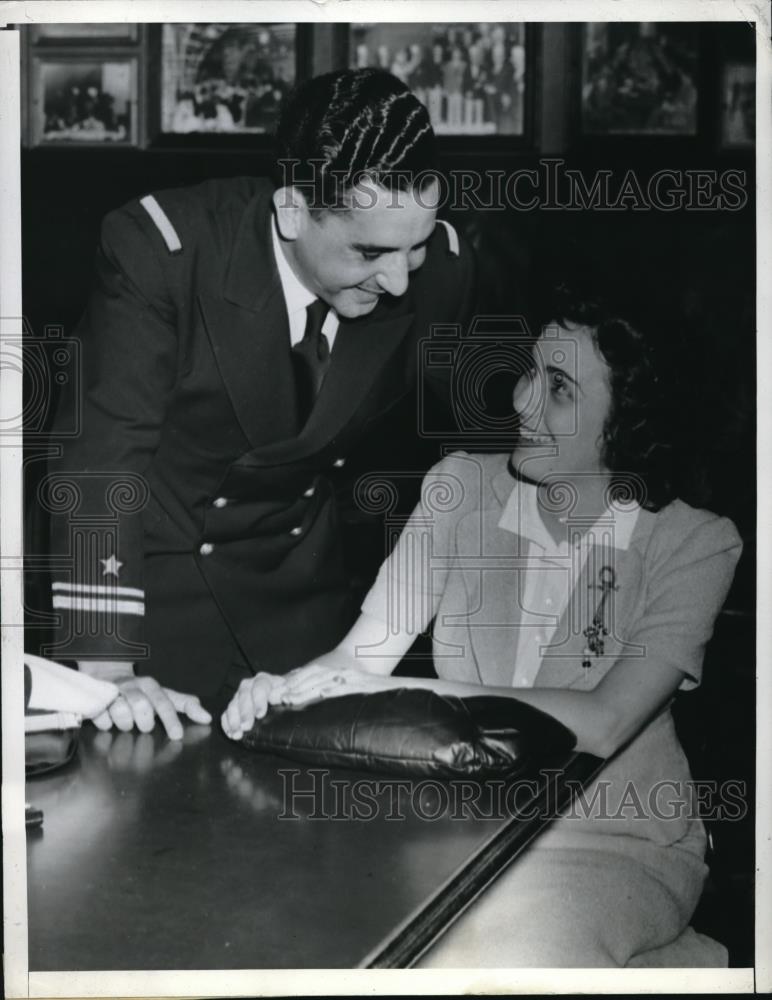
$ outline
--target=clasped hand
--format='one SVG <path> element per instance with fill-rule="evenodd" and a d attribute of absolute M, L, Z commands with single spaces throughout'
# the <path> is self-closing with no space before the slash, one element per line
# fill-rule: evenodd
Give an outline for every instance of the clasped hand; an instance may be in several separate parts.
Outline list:
<path fill-rule="evenodd" d="M 354 693 L 379 691 L 396 685 L 393 678 L 368 672 L 360 668 L 355 660 L 335 651 L 282 676 L 262 673 L 242 681 L 236 693 L 221 718 L 223 732 L 232 739 L 239 740 L 251 729 L 255 721 L 263 718 L 272 705 L 297 706 L 316 700 L 342 696 Z"/>

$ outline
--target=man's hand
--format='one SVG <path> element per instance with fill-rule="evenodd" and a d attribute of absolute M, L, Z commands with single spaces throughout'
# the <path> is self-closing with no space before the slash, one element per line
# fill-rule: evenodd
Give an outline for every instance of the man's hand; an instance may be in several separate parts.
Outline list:
<path fill-rule="evenodd" d="M 280 704 L 287 680 L 281 676 L 260 672 L 256 676 L 242 680 L 236 693 L 221 717 L 222 728 L 226 735 L 233 740 L 240 740 L 247 731 L 251 729 L 256 719 L 261 719 L 266 715 L 269 705 Z"/>
<path fill-rule="evenodd" d="M 135 677 L 132 664 L 115 661 L 82 661 L 78 663 L 79 669 L 92 676 L 111 681 L 119 687 L 120 695 L 105 711 L 92 720 L 99 730 L 108 730 L 114 726 L 123 731 L 130 731 L 135 725 L 142 732 L 150 732 L 154 728 L 156 715 L 160 719 L 170 739 L 179 740 L 183 735 L 183 729 L 177 714 L 182 713 L 194 722 L 202 724 L 211 724 L 211 714 L 205 710 L 196 696 L 164 688 L 151 677 Z"/>

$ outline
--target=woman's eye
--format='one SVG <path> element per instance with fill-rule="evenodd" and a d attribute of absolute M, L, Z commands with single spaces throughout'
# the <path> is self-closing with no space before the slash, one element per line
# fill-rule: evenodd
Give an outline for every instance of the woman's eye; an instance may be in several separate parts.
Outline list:
<path fill-rule="evenodd" d="M 553 372 L 551 376 L 551 389 L 553 394 L 561 396 L 567 394 L 569 388 L 567 379 L 562 372 Z"/>
<path fill-rule="evenodd" d="M 374 261 L 382 255 L 378 252 L 361 251 L 361 255 L 364 260 L 370 262 Z"/>

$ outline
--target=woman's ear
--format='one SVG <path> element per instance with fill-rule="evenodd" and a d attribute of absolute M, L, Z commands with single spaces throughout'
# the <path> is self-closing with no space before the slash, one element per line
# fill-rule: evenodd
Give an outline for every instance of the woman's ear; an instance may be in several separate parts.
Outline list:
<path fill-rule="evenodd" d="M 296 240 L 303 230 L 309 217 L 307 202 L 303 194 L 297 187 L 279 187 L 274 192 L 273 197 L 277 226 L 280 236 L 287 240 Z"/>

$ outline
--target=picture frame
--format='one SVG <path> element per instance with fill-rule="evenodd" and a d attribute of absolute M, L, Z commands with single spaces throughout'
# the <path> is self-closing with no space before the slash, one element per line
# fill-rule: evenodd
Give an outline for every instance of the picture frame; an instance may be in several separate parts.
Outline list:
<path fill-rule="evenodd" d="M 497 141 L 524 141 L 531 131 L 531 111 L 533 99 L 534 25 L 512 22 L 385 23 L 352 23 L 348 28 L 345 50 L 347 66 L 380 66 L 402 79 L 427 108 L 436 134 L 442 141 L 481 138 Z"/>
<path fill-rule="evenodd" d="M 35 45 L 60 45 L 70 43 L 81 45 L 115 45 L 134 44 L 140 42 L 140 31 L 138 23 L 103 22 L 99 23 L 38 23 L 30 26 L 30 40 Z"/>
<path fill-rule="evenodd" d="M 149 59 L 161 69 L 155 78 L 148 81 L 148 143 L 155 146 L 219 146 L 246 143 L 259 146 L 267 142 L 275 124 L 281 100 L 296 82 L 310 74 L 309 25 L 258 22 L 254 23 L 165 24 L 154 26 L 148 45 Z"/>
<path fill-rule="evenodd" d="M 695 23 L 619 22 L 589 22 L 580 27 L 580 133 L 586 137 L 670 137 L 695 140 L 700 132 L 701 42 L 699 26 Z"/>
<path fill-rule="evenodd" d="M 49 52 L 31 51 L 29 62 L 29 139 L 32 146 L 65 148 L 137 146 L 139 135 L 139 60 L 137 55 L 120 53 L 97 53 L 92 50 L 59 50 Z"/>
<path fill-rule="evenodd" d="M 719 145 L 723 149 L 737 150 L 754 148 L 755 143 L 755 65 L 751 62 L 731 60 L 725 63 L 721 69 Z"/>

